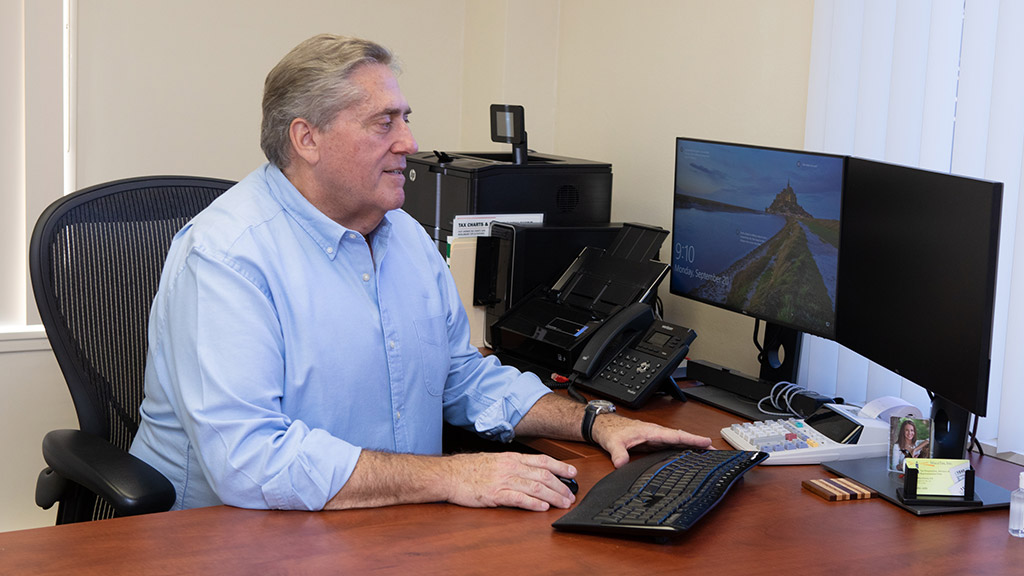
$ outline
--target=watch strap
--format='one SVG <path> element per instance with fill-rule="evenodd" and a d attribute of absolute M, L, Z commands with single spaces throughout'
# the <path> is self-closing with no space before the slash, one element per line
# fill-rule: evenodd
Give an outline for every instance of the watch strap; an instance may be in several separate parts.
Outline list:
<path fill-rule="evenodd" d="M 615 412 L 615 408 L 613 404 L 609 402 L 600 400 L 594 400 L 587 404 L 581 426 L 581 431 L 583 439 L 590 444 L 595 444 L 592 435 L 593 426 L 597 415 L 605 413 L 610 413 Z"/>
<path fill-rule="evenodd" d="M 584 415 L 581 428 L 583 439 L 589 444 L 594 444 L 592 436 L 592 428 L 597 415 L 597 410 L 591 406 L 587 406 Z"/>

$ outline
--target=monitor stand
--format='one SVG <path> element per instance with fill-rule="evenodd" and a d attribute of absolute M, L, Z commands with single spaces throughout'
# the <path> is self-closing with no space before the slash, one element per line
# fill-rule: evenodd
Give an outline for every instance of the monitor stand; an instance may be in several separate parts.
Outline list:
<path fill-rule="evenodd" d="M 686 378 L 704 384 L 684 389 L 687 396 L 751 420 L 765 420 L 781 418 L 776 414 L 766 414 L 761 411 L 758 404 L 763 399 L 769 397 L 775 384 L 781 382 L 795 383 L 797 379 L 802 333 L 794 329 L 765 321 L 763 342 L 758 341 L 761 320 L 755 320 L 753 338 L 757 348 L 760 373 L 757 379 L 706 361 L 688 361 Z M 763 407 L 770 412 L 778 412 L 768 401 Z"/>
<path fill-rule="evenodd" d="M 1009 507 L 1010 491 L 979 478 L 975 479 L 975 497 L 983 502 L 979 505 L 970 507 L 940 504 L 934 505 L 915 505 L 904 503 L 897 494 L 897 490 L 904 486 L 903 474 L 887 470 L 887 458 L 883 457 L 829 462 L 821 464 L 825 469 L 841 476 L 849 478 L 877 492 L 884 499 L 918 516 L 976 510 L 1004 508 Z"/>
<path fill-rule="evenodd" d="M 684 395 L 742 417 L 752 420 L 774 419 L 779 417 L 762 413 L 758 407 L 758 401 L 770 395 L 772 383 L 756 379 L 709 362 L 689 360 L 687 364 L 685 379 L 700 383 L 683 389 Z"/>
<path fill-rule="evenodd" d="M 689 399 L 693 399 L 739 416 L 755 421 L 771 419 L 778 417 L 761 413 L 757 406 L 758 401 L 750 399 L 730 391 L 711 385 L 700 383 L 682 389 L 683 394 Z"/>

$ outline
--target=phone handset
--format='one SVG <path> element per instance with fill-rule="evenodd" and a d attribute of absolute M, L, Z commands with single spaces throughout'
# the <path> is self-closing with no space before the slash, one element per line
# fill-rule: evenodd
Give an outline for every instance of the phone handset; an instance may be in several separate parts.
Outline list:
<path fill-rule="evenodd" d="M 574 375 L 581 378 L 590 379 L 630 342 L 650 326 L 655 320 L 653 309 L 647 304 L 638 302 L 632 304 L 620 311 L 604 322 L 586 344 L 573 368 Z"/>
<path fill-rule="evenodd" d="M 606 397 L 629 408 L 640 408 L 657 390 L 662 390 L 681 401 L 686 401 L 685 396 L 671 377 L 684 358 L 697 334 L 691 329 L 656 319 L 652 309 L 648 304 L 637 303 L 629 306 L 605 321 L 586 344 L 574 366 L 568 389 L 570 394 L 578 387 Z"/>

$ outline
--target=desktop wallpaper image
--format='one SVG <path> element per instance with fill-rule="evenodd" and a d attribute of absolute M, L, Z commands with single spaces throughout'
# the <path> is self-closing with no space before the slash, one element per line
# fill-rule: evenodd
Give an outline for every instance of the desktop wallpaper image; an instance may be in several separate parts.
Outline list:
<path fill-rule="evenodd" d="M 835 294 L 838 265 L 839 224 L 843 159 L 797 152 L 682 140 L 678 141 L 671 286 L 676 293 L 825 336 L 834 335 Z"/>

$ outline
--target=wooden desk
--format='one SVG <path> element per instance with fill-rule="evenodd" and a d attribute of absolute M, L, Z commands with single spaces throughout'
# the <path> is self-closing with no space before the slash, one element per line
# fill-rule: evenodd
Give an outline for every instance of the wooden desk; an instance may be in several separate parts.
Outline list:
<path fill-rule="evenodd" d="M 1003 574 L 1018 573 L 1024 562 L 1024 541 L 1007 535 L 1008 511 L 1002 510 L 917 517 L 882 500 L 830 503 L 802 489 L 801 480 L 832 476 L 818 466 L 763 466 L 749 472 L 718 507 L 691 531 L 668 544 L 555 531 L 549 526 L 563 511 L 536 513 L 510 509 L 471 510 L 447 504 L 411 505 L 378 509 L 334 512 L 250 511 L 223 506 L 13 532 L 0 533 L 0 574 L 209 574 L 522 573 L 650 574 L 655 573 L 723 574 Z M 715 446 L 727 447 L 717 432 L 736 418 L 694 401 L 684 404 L 656 398 L 640 415 L 716 437 Z M 591 447 L 567 443 L 561 448 L 578 468 L 582 494 L 612 468 L 606 457 Z M 980 476 L 1005 487 L 1013 487 L 1021 468 L 992 458 L 975 459 Z"/>

